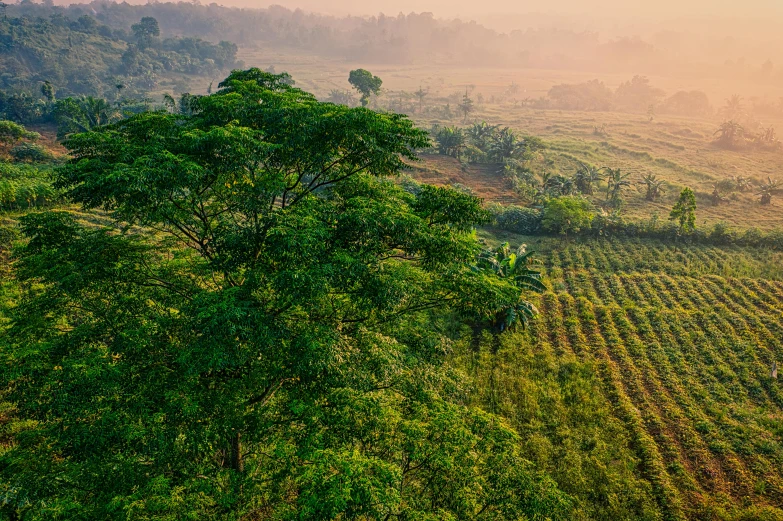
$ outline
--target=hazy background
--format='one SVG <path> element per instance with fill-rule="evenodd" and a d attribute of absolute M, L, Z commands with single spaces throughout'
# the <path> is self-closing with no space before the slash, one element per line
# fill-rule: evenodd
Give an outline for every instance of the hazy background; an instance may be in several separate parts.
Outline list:
<path fill-rule="evenodd" d="M 247 0 L 232 0 L 217 3 L 247 7 L 267 7 L 275 4 L 290 8 L 295 8 L 333 14 L 373 15 L 382 12 L 388 15 L 400 13 L 430 11 L 439 16 L 462 16 L 481 17 L 494 14 L 550 13 L 559 14 L 585 14 L 592 18 L 601 16 L 620 17 L 652 16 L 659 19 L 697 15 L 704 16 L 731 16 L 762 19 L 770 15 L 783 16 L 783 2 L 779 0 L 750 0 L 743 2 L 724 0 L 644 0 L 635 2 L 627 0 L 550 0 L 540 3 L 510 0 L 487 0 L 480 2 L 469 0 L 281 0 L 270 2 Z"/>

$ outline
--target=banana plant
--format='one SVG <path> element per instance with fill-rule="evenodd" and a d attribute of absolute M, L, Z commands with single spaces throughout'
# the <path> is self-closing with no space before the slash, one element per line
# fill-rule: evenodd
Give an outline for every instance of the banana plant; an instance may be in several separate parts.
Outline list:
<path fill-rule="evenodd" d="M 490 271 L 500 278 L 513 280 L 514 284 L 520 289 L 520 294 L 517 302 L 498 311 L 492 324 L 494 329 L 500 333 L 519 323 L 525 328 L 531 318 L 537 315 L 538 311 L 535 305 L 523 298 L 523 292 L 543 293 L 547 288 L 541 280 L 541 272 L 534 267 L 541 262 L 533 258 L 533 251 L 526 251 L 526 245 L 522 245 L 513 251 L 507 241 L 494 250 L 486 250 L 480 254 L 475 269 L 481 271 Z"/>

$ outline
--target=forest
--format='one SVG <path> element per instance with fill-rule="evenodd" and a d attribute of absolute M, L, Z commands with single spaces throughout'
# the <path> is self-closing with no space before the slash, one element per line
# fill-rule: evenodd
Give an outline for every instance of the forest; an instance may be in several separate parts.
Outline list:
<path fill-rule="evenodd" d="M 175 520 L 783 521 L 783 393 L 777 373 L 783 356 L 783 147 L 776 131 L 783 122 L 783 104 L 774 95 L 780 75 L 767 61 L 722 80 L 736 65 L 686 46 L 673 62 L 659 41 L 541 26 L 508 32 L 428 13 L 341 17 L 275 7 L 252 9 L 193 3 L 93 3 L 65 6 L 23 0 L 0 9 L 0 521 Z"/>

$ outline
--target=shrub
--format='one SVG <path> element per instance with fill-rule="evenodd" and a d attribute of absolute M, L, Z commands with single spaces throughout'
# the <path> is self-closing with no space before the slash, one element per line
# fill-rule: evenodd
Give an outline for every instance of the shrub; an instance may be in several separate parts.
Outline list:
<path fill-rule="evenodd" d="M 564 235 L 571 233 L 578 233 L 585 229 L 589 229 L 595 215 L 592 211 L 592 206 L 588 200 L 578 196 L 564 196 L 550 199 L 544 205 L 542 226 L 544 230 L 557 233 Z"/>
<path fill-rule="evenodd" d="M 538 234 L 541 230 L 543 216 L 541 211 L 537 209 L 517 206 L 510 206 L 505 208 L 501 207 L 499 212 L 495 213 L 495 223 L 497 227 L 505 231 L 526 235 Z"/>
<path fill-rule="evenodd" d="M 11 155 L 16 161 L 27 162 L 47 162 L 52 160 L 53 158 L 52 154 L 44 147 L 38 144 L 25 142 L 17 145 L 10 151 Z"/>

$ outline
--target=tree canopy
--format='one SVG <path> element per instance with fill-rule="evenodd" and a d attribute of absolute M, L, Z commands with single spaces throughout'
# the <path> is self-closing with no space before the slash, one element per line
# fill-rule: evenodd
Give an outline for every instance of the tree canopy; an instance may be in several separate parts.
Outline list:
<path fill-rule="evenodd" d="M 679 229 L 681 233 L 689 233 L 694 231 L 696 227 L 696 222 L 695 211 L 697 206 L 694 192 L 690 188 L 686 187 L 682 191 L 670 214 L 670 220 L 676 221 L 679 225 Z"/>
<path fill-rule="evenodd" d="M 404 116 L 324 103 L 273 75 L 255 69 L 233 72 L 212 95 L 192 98 L 186 114 L 144 113 L 67 138 L 72 160 L 58 172 L 57 184 L 73 201 L 109 212 L 116 221 L 112 226 L 85 226 L 63 212 L 33 213 L 22 220 L 27 243 L 18 251 L 18 276 L 26 285 L 5 336 L 0 369 L 6 448 L 0 454 L 1 512 L 25 519 L 482 519 L 565 518 L 569 499 L 518 455 L 518 435 L 496 416 L 460 404 L 461 380 L 440 365 L 448 343 L 442 321 L 457 319 L 490 323 L 520 301 L 520 285 L 536 286 L 529 271 L 509 277 L 478 266 L 482 251 L 472 227 L 488 218 L 477 198 L 449 189 L 424 186 L 413 195 L 390 180 L 428 139 Z"/>
<path fill-rule="evenodd" d="M 349 82 L 361 95 L 361 102 L 362 106 L 367 106 L 371 95 L 379 93 L 383 82 L 379 77 L 364 69 L 357 69 L 351 71 L 349 75 Z"/>

